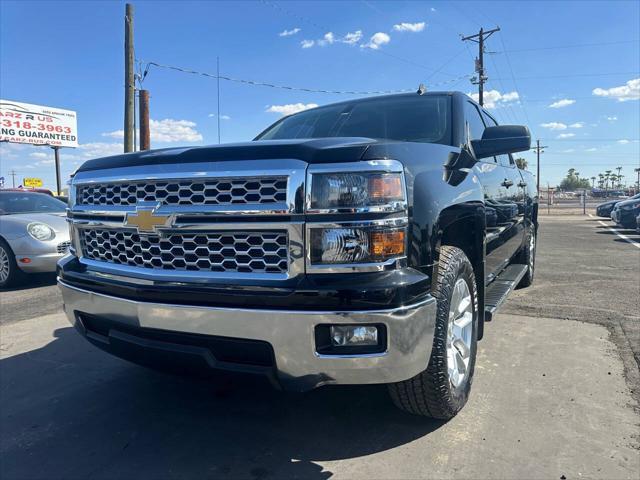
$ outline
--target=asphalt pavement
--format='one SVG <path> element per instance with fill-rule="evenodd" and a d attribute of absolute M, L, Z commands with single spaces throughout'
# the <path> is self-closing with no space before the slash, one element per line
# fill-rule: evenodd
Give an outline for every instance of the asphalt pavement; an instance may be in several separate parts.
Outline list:
<path fill-rule="evenodd" d="M 532 287 L 514 292 L 494 321 L 488 324 L 481 344 L 470 402 L 456 418 L 445 423 L 407 415 L 394 409 L 383 386 L 322 388 L 302 395 L 281 393 L 259 380 L 232 378 L 216 383 L 174 377 L 150 371 L 112 357 L 94 348 L 73 331 L 60 310 L 60 299 L 52 278 L 44 279 L 35 287 L 0 293 L 0 478 L 37 478 L 307 478 L 314 479 L 397 478 L 616 478 L 639 479 L 640 471 L 639 407 L 640 249 L 602 226 L 595 218 L 573 215 L 541 218 L 536 279 Z M 628 239 L 640 242 L 640 235 L 625 231 Z"/>

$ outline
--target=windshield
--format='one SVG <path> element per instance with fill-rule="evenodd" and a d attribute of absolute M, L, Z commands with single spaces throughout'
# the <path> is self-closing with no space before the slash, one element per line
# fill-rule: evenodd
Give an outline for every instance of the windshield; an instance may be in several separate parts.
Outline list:
<path fill-rule="evenodd" d="M 266 140 L 339 137 L 363 137 L 415 142 L 451 144 L 450 98 L 446 96 L 416 96 L 384 97 L 368 100 L 363 100 L 312 109 L 284 118 L 264 131 L 256 140 Z"/>
<path fill-rule="evenodd" d="M 13 191 L 9 192 L 0 192 L 0 214 L 46 213 L 61 213 L 65 212 L 66 204 L 46 194 L 27 192 L 18 192 Z"/>

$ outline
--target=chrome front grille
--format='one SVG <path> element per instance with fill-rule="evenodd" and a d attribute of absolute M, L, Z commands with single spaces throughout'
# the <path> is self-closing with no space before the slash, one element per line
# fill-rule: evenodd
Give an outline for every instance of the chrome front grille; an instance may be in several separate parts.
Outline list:
<path fill-rule="evenodd" d="M 288 231 L 225 231 L 186 233 L 175 233 L 142 235 L 131 231 L 111 229 L 83 229 L 79 230 L 80 241 L 84 258 L 92 260 L 135 267 L 173 271 L 226 272 L 241 273 L 288 273 Z"/>
<path fill-rule="evenodd" d="M 71 243 L 70 241 L 64 241 L 66 242 L 62 242 L 57 245 L 57 253 L 61 254 L 65 254 L 69 250 Z"/>
<path fill-rule="evenodd" d="M 120 279 L 124 277 L 143 281 L 217 283 L 221 279 L 280 281 L 292 279 L 304 274 L 305 264 L 304 239 L 304 187 L 307 164 L 297 159 L 205 161 L 190 163 L 176 159 L 176 163 L 157 163 L 77 172 L 72 181 L 69 216 L 75 253 L 88 271 Z"/>
<path fill-rule="evenodd" d="M 166 180 L 150 180 L 84 184 L 77 187 L 76 203 L 80 205 L 97 206 L 126 206 L 135 205 L 139 202 L 154 202 L 164 205 L 222 205 L 245 204 L 270 204 L 287 201 L 287 177 L 249 177 Z"/>

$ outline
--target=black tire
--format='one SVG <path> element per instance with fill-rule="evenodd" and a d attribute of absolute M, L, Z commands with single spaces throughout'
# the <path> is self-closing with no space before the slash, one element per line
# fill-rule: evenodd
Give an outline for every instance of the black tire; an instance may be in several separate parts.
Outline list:
<path fill-rule="evenodd" d="M 9 273 L 7 277 L 3 280 L 0 276 L 0 288 L 9 288 L 20 284 L 24 278 L 24 273 L 19 268 L 16 262 L 14 253 L 8 244 L 2 239 L 0 239 L 0 262 L 4 254 L 6 256 Z M 0 268 L 2 268 L 2 264 L 0 264 Z"/>
<path fill-rule="evenodd" d="M 527 271 L 517 286 L 518 289 L 528 287 L 533 283 L 535 271 L 535 259 L 537 247 L 537 236 L 535 227 L 532 225 L 527 229 L 526 241 L 521 251 L 518 255 L 515 262 L 520 264 L 527 265 Z M 533 248 L 531 248 L 531 242 L 533 238 Z"/>
<path fill-rule="evenodd" d="M 431 294 L 437 299 L 437 312 L 433 345 L 427 369 L 409 380 L 387 385 L 394 405 L 405 411 L 412 414 L 447 420 L 455 416 L 467 402 L 471 387 L 476 359 L 478 320 L 478 309 L 477 292 L 473 268 L 464 252 L 456 247 L 442 246 L 439 261 L 434 273 L 435 277 Z M 447 349 L 447 337 L 450 305 L 454 286 L 459 279 L 463 279 L 466 283 L 472 299 L 472 325 L 469 362 L 465 376 L 460 384 L 456 388 L 449 379 Z"/>

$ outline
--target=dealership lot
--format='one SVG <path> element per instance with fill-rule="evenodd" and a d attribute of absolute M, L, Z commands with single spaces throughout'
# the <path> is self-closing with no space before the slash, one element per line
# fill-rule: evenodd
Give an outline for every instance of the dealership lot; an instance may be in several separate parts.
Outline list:
<path fill-rule="evenodd" d="M 640 247 L 640 234 L 625 231 L 626 241 L 592 217 L 579 215 L 557 215 L 541 218 L 537 277 L 533 287 L 515 292 L 486 331 L 480 346 L 472 397 L 462 413 L 447 424 L 404 415 L 391 405 L 383 386 L 326 388 L 302 395 L 284 394 L 251 379 L 231 379 L 217 384 L 162 375 L 111 357 L 95 349 L 72 330 L 61 311 L 61 302 L 51 276 L 38 277 L 34 287 L 0 293 L 0 426 L 0 477 L 5 478 L 179 478 L 488 478 L 637 478 L 640 474 L 640 442 L 638 421 L 640 338 Z"/>

